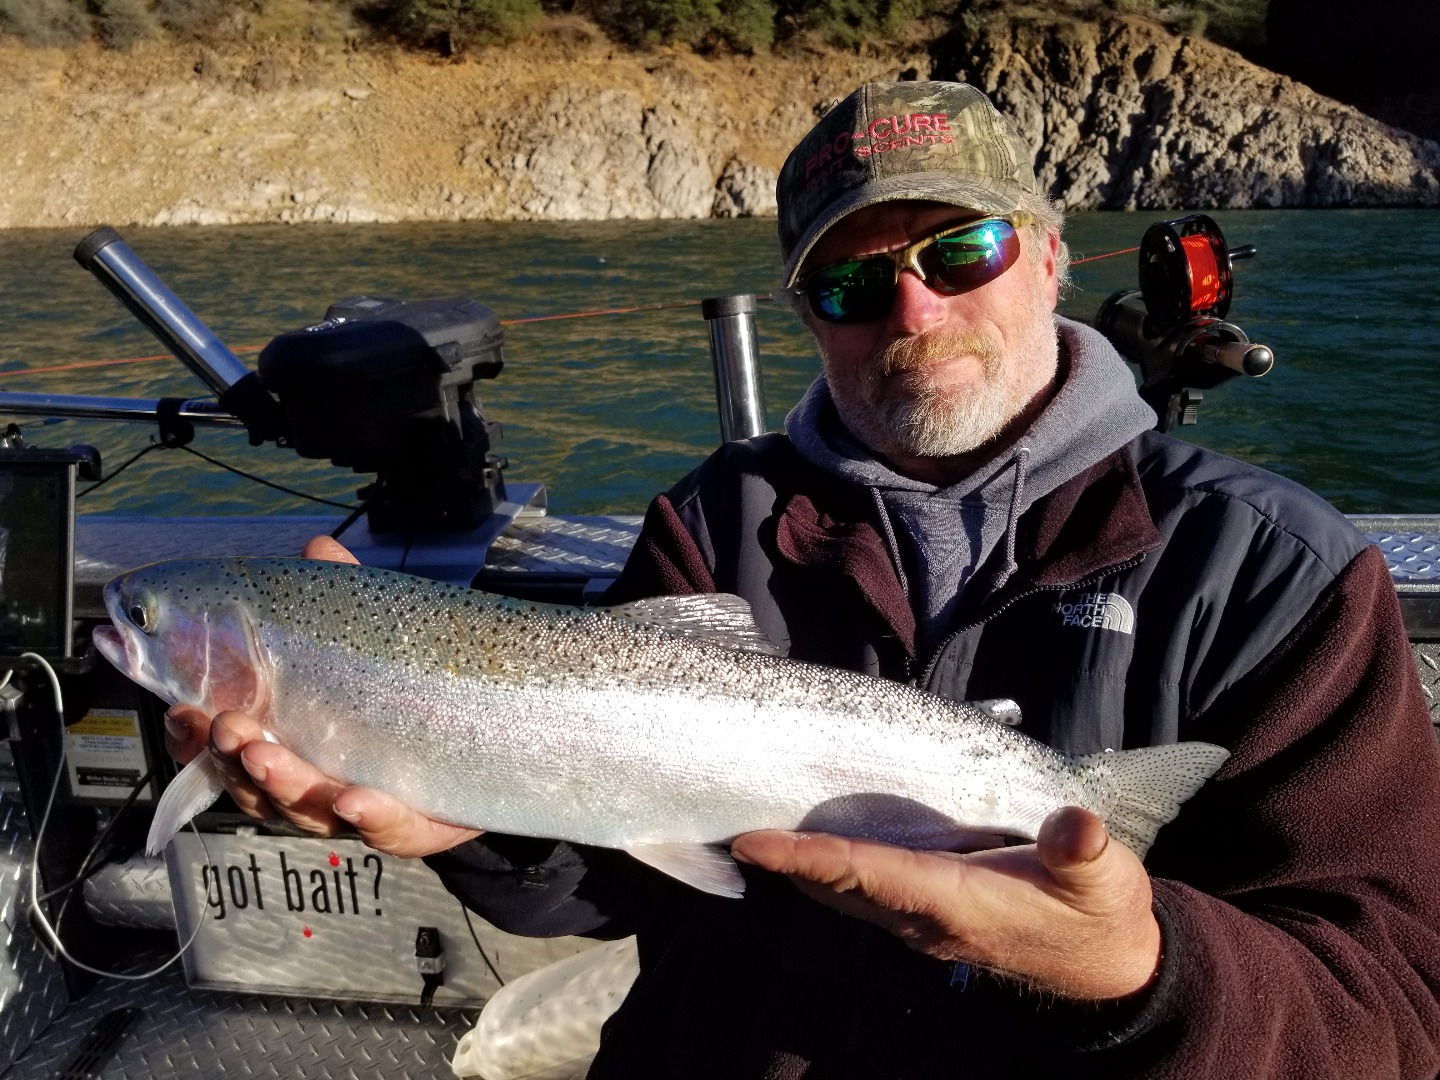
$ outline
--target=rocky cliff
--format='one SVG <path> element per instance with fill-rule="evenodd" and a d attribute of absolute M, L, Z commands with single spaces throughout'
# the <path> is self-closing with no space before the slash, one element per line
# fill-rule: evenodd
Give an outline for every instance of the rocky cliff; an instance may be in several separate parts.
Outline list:
<path fill-rule="evenodd" d="M 773 178 L 789 147 L 828 105 L 868 78 L 963 77 L 992 93 L 1037 147 L 1040 176 L 1069 208 L 1440 205 L 1440 146 L 1389 128 L 1202 40 L 1175 36 L 1145 21 L 1004 23 L 949 29 L 883 55 L 793 50 L 783 55 L 703 57 L 682 49 L 631 53 L 609 44 L 581 20 L 556 19 L 531 40 L 450 62 L 395 52 L 331 52 L 300 48 L 219 54 L 194 48 L 149 45 L 131 53 L 0 48 L 0 160 L 8 165 L 0 200 L 0 227 L 264 222 L 697 217 L 774 214 Z"/>

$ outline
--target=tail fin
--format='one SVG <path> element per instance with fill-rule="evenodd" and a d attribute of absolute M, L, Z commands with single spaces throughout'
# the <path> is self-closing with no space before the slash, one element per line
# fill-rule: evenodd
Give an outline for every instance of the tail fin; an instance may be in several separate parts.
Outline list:
<path fill-rule="evenodd" d="M 1200 742 L 1186 742 L 1176 744 L 1091 755 L 1080 759 L 1082 764 L 1102 767 L 1111 774 L 1119 797 L 1105 822 L 1110 834 L 1143 858 L 1162 826 L 1174 818 L 1185 801 L 1195 794 L 1229 756 L 1229 751 L 1216 745 Z"/>
<path fill-rule="evenodd" d="M 223 782 L 218 768 L 209 752 L 203 752 L 186 765 L 165 790 L 156 808 L 147 840 L 147 855 L 154 856 L 162 852 L 176 833 L 193 817 L 213 804 L 224 790 Z"/>

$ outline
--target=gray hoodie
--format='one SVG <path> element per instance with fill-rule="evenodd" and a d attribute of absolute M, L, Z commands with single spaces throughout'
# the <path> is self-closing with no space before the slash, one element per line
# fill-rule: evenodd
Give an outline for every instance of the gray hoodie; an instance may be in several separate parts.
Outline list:
<path fill-rule="evenodd" d="M 896 473 L 855 438 L 842 424 L 823 375 L 817 378 L 786 419 L 786 432 L 803 458 L 841 478 L 870 488 L 886 530 L 891 552 L 917 618 L 917 654 L 924 658 L 947 635 L 965 585 L 1003 538 L 1006 544 L 1005 578 L 1014 571 L 1014 528 L 1019 516 L 1037 500 L 1155 425 L 1155 413 L 1139 398 L 1130 369 L 1105 338 L 1087 325 L 1055 316 L 1064 381 L 1052 401 L 1030 427 L 1007 451 L 955 484 L 942 488 Z"/>

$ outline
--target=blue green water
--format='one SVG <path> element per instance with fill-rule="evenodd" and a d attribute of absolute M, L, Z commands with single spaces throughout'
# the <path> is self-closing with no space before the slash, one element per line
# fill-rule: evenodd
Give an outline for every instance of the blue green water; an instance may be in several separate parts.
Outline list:
<path fill-rule="evenodd" d="M 1232 245 L 1256 243 L 1259 257 L 1237 264 L 1232 320 L 1277 352 L 1276 370 L 1262 380 L 1234 380 L 1207 393 L 1199 426 L 1180 430 L 1184 437 L 1293 477 L 1349 512 L 1440 512 L 1440 376 L 1440 211 L 1253 211 L 1214 214 Z M 679 301 L 772 287 L 779 267 L 771 221 L 497 223 L 126 230 L 131 245 L 230 346 L 262 345 L 277 333 L 316 321 L 334 299 L 364 293 L 401 297 L 472 296 L 506 319 Z M 634 512 L 700 460 L 719 440 L 706 331 L 697 306 L 671 310 L 522 324 L 507 328 L 504 375 L 481 387 L 483 410 L 502 425 L 513 479 L 547 481 L 553 510 L 563 513 Z M 82 230 L 0 232 L 0 389 L 149 397 L 202 395 L 202 386 L 174 360 L 46 374 L 33 369 L 79 360 L 141 356 L 159 351 L 151 337 L 69 256 Z M 155 452 L 81 504 L 85 511 L 159 514 L 308 513 L 315 507 L 260 487 L 176 451 Z M 817 369 L 809 338 L 788 310 L 763 304 L 757 320 L 770 424 L 777 427 Z M 348 502 L 363 478 L 271 448 L 250 448 L 239 433 L 202 429 L 195 446 L 215 457 L 321 496 Z M 32 445 L 95 444 L 112 466 L 146 444 L 151 433 L 140 426 L 67 421 L 26 429 Z M 1087 214 L 1075 218 L 1066 234 L 1078 257 L 1134 246 L 1157 214 Z M 1062 304 L 1063 312 L 1088 318 L 1110 291 L 1135 285 L 1134 254 L 1077 266 L 1078 291 Z"/>

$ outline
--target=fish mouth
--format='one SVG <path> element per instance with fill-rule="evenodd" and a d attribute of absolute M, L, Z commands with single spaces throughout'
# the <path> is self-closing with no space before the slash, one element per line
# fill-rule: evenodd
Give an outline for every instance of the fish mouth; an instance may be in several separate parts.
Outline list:
<path fill-rule="evenodd" d="M 126 621 L 118 621 L 112 625 L 97 624 L 92 631 L 92 640 L 102 656 L 127 677 L 171 704 L 175 703 L 173 693 L 168 692 L 152 675 L 146 662 L 144 649 L 139 632 Z"/>
<path fill-rule="evenodd" d="M 143 663 L 137 643 L 133 641 L 134 631 L 124 624 L 112 625 L 103 623 L 95 626 L 92 632 L 92 639 L 98 651 L 113 665 L 128 677 L 134 678 L 140 673 Z"/>

